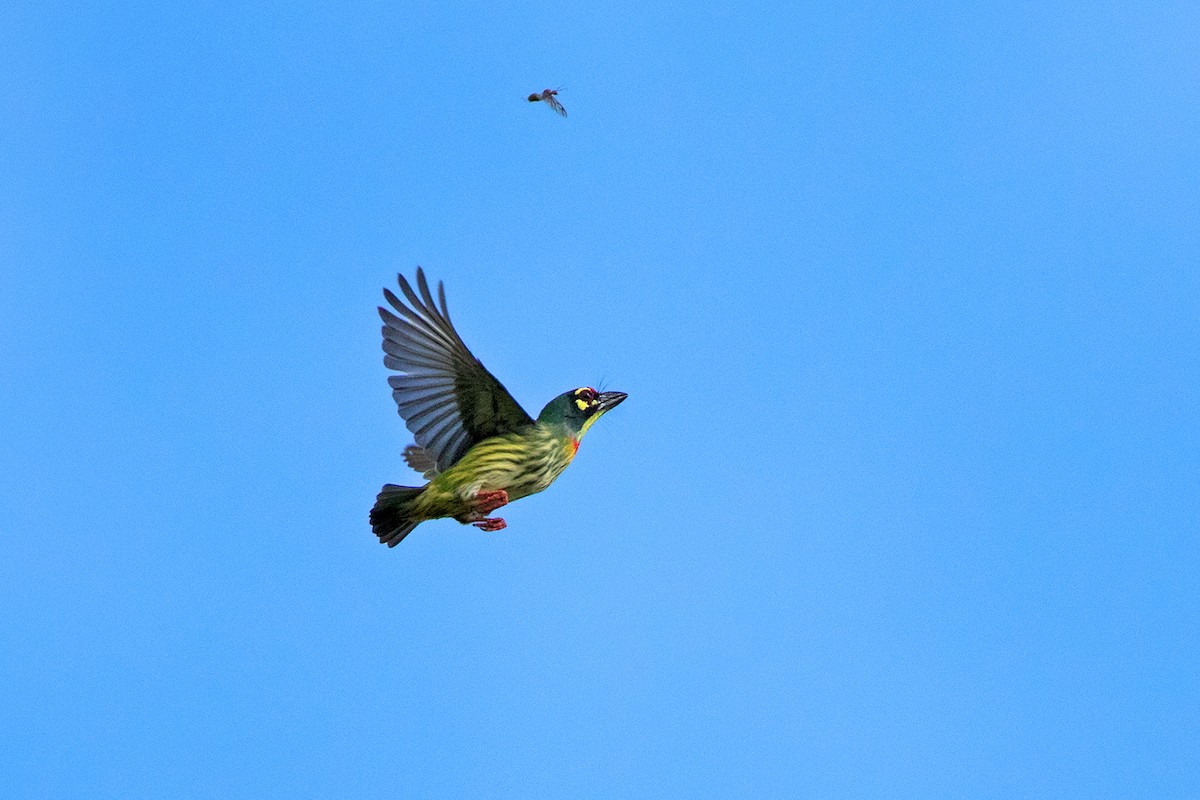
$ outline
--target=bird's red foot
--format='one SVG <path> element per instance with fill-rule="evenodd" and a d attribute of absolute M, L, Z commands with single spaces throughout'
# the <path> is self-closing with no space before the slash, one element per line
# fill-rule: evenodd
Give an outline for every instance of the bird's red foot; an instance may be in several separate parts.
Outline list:
<path fill-rule="evenodd" d="M 481 491 L 476 493 L 473 506 L 474 512 L 481 515 L 485 515 L 496 509 L 505 505 L 509 502 L 508 493 L 504 490 L 498 490 L 494 491 Z M 504 527 L 502 519 L 500 527 L 495 529 L 497 530 Z"/>
<path fill-rule="evenodd" d="M 471 523 L 476 527 L 487 532 L 494 532 L 506 528 L 506 523 L 504 519 L 500 518 L 487 518 Z"/>

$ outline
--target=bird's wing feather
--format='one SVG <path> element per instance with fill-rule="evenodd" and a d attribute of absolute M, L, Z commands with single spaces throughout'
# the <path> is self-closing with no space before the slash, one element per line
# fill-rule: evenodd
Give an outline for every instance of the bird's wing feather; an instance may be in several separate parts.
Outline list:
<path fill-rule="evenodd" d="M 437 463 L 429 453 L 424 449 L 415 445 L 407 445 L 402 452 L 403 459 L 410 468 L 419 473 L 427 480 L 431 480 L 439 474 Z"/>
<path fill-rule="evenodd" d="M 383 295 L 400 316 L 380 306 L 385 366 L 402 374 L 388 377 L 399 412 L 420 447 L 432 457 L 439 471 L 445 471 L 478 441 L 500 434 L 516 432 L 535 423 L 493 375 L 474 357 L 454 329 L 448 313 L 443 285 L 439 282 L 436 305 L 422 269 L 417 269 L 416 292 L 403 275 L 397 277 L 407 304 L 386 288 Z"/>

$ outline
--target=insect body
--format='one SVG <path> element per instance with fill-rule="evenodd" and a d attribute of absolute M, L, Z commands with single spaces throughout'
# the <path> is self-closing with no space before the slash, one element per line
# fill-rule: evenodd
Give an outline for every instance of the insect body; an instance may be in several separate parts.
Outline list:
<path fill-rule="evenodd" d="M 566 117 L 568 113 L 556 97 L 561 86 L 557 89 L 545 89 L 540 93 L 536 93 L 530 94 L 527 98 L 529 102 L 544 102 L 553 110 L 561 116 Z"/>

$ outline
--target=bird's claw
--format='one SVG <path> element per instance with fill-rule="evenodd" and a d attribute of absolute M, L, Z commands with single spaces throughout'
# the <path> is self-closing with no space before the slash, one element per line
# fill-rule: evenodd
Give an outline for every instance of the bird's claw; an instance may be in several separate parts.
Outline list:
<path fill-rule="evenodd" d="M 474 506 L 474 510 L 476 514 L 484 515 L 492 511 L 505 505 L 509 502 L 508 493 L 504 490 L 498 490 L 494 491 L 480 491 L 475 494 Z M 500 527 L 504 527 L 502 523 Z"/>
<path fill-rule="evenodd" d="M 509 502 L 509 498 L 505 489 L 490 491 L 479 491 L 475 493 L 472 505 L 473 510 L 469 518 L 471 524 L 480 529 L 487 532 L 499 531 L 507 527 L 503 518 L 491 518 L 484 516 Z"/>

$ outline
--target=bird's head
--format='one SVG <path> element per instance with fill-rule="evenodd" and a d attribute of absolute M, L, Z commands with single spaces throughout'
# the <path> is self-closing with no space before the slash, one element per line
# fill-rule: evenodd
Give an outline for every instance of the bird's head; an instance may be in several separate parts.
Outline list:
<path fill-rule="evenodd" d="M 628 396 L 624 392 L 600 392 L 590 387 L 582 387 L 564 393 L 550 401 L 540 413 L 538 419 L 538 423 L 560 424 L 566 427 L 576 440 L 581 439 L 591 425 L 607 411 L 618 405 Z"/>

